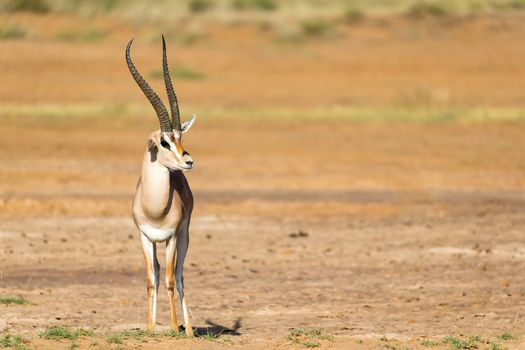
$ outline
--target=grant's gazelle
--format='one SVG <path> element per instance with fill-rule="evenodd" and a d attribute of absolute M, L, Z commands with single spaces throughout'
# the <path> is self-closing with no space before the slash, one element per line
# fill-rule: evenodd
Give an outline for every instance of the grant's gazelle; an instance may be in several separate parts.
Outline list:
<path fill-rule="evenodd" d="M 126 60 L 130 73 L 153 107 L 160 123 L 160 129 L 150 134 L 148 140 L 142 163 L 141 175 L 137 185 L 133 205 L 133 219 L 140 233 L 140 238 L 146 263 L 148 303 L 148 330 L 153 332 L 156 322 L 156 313 L 157 297 L 160 277 L 159 272 L 160 267 L 156 254 L 156 243 L 166 242 L 166 282 L 171 308 L 171 326 L 173 330 L 178 331 L 176 315 L 176 298 L 174 292 L 175 284 L 177 289 L 181 303 L 186 333 L 189 337 L 194 335 L 188 313 L 184 291 L 183 268 L 189 242 L 189 228 L 193 205 L 193 196 L 186 178 L 182 172 L 192 169 L 193 161 L 190 155 L 182 146 L 182 134 L 188 131 L 195 121 L 195 115 L 181 124 L 177 98 L 172 85 L 168 68 L 164 36 L 162 36 L 163 50 L 163 74 L 171 112 L 171 120 L 167 110 L 159 97 L 139 73 L 131 60 L 130 51 L 133 40 L 128 43 L 126 50 Z"/>

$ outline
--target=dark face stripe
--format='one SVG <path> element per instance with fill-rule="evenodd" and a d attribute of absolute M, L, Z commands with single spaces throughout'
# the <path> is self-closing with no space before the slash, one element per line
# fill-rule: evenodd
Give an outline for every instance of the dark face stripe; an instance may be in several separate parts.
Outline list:
<path fill-rule="evenodd" d="M 186 151 L 183 151 L 182 156 L 188 155 L 190 154 Z"/>

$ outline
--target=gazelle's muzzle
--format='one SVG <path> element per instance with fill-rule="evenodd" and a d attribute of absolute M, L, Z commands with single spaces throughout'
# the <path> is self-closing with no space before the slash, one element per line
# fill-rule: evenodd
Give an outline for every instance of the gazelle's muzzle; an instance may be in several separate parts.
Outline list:
<path fill-rule="evenodd" d="M 188 170 L 192 169 L 194 163 L 192 158 L 188 152 L 184 151 L 182 154 L 182 159 L 186 167 L 186 170 Z"/>

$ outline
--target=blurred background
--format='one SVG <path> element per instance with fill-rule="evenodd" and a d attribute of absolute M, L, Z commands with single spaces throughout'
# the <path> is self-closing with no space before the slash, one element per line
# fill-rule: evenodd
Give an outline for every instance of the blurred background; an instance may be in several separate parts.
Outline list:
<path fill-rule="evenodd" d="M 53 305 L 71 325 L 96 326 L 108 330 L 117 325 L 144 322 L 143 263 L 129 212 L 147 136 L 159 126 L 153 110 L 130 76 L 123 57 L 127 42 L 135 37 L 132 54 L 135 65 L 166 103 L 161 67 L 161 34 L 166 35 L 170 68 L 183 116 L 199 116 L 183 143 L 197 164 L 187 175 L 196 198 L 187 282 L 196 325 L 213 316 L 227 325 L 242 316 L 247 339 L 281 337 L 290 326 L 316 326 L 340 336 L 387 332 L 407 335 L 457 332 L 490 334 L 520 327 L 516 314 L 522 312 L 523 279 L 513 272 L 523 261 L 522 238 L 525 170 L 525 0 L 183 0 L 179 1 L 99 0 L 0 0 L 0 20 L 0 251 L 0 294 L 21 294 L 40 303 L 31 310 L 36 319 L 5 323 L 7 328 L 22 332 L 55 323 L 45 306 Z M 98 313 L 80 315 L 74 312 L 87 298 L 68 299 L 75 287 L 87 294 Z M 225 304 L 215 290 L 240 297 Z M 490 326 L 469 314 L 491 314 Z M 110 291 L 98 292 L 97 284 L 111 285 Z M 446 300 L 440 309 L 434 309 L 436 300 Z M 80 258 L 84 266 L 67 264 Z"/>
<path fill-rule="evenodd" d="M 127 197 L 133 190 L 136 174 L 145 135 L 157 126 L 153 110 L 131 78 L 124 63 L 124 49 L 130 38 L 135 38 L 132 55 L 141 73 L 164 99 L 161 71 L 161 32 L 167 36 L 170 66 L 184 116 L 198 113 L 200 127 L 187 140 L 189 149 L 202 159 L 202 172 L 195 172 L 197 186 L 219 192 L 234 188 L 255 190 L 250 183 L 255 181 L 258 189 L 358 190 L 412 188 L 476 188 L 496 180 L 497 189 L 512 189 L 522 178 L 474 177 L 456 176 L 449 163 L 423 167 L 411 158 L 431 142 L 431 135 L 448 123 L 479 128 L 482 122 L 495 121 L 474 136 L 484 143 L 502 122 L 520 122 L 524 116 L 525 94 L 524 66 L 525 46 L 519 44 L 525 29 L 525 3 L 519 0 L 475 0 L 453 1 L 391 0 L 358 1 L 344 0 L 236 0 L 138 1 L 101 0 L 87 1 L 5 0 L 0 2 L 0 71 L 3 83 L 0 87 L 0 107 L 5 159 L 18 162 L 4 168 L 3 193 L 12 193 L 11 180 L 22 180 L 26 165 L 32 169 L 23 188 L 14 191 L 19 197 L 25 190 L 30 198 L 36 192 L 80 194 L 84 192 L 106 194 L 109 189 Z M 92 158 L 118 160 L 126 171 L 106 174 L 105 178 L 83 172 L 83 164 Z M 464 131 L 445 133 L 454 140 L 431 145 L 429 162 L 437 162 L 440 155 L 452 162 Z M 506 161 L 501 155 L 491 161 L 480 153 L 475 160 L 459 158 L 454 165 L 474 167 Z M 68 173 L 57 177 L 52 171 L 51 159 L 61 166 L 68 151 L 78 155 L 73 166 L 55 170 Z M 395 125 L 410 125 L 409 139 L 400 131 L 376 137 L 382 126 L 389 132 Z M 365 135 L 347 123 L 360 123 L 360 128 L 372 128 L 362 145 L 352 134 Z M 376 157 L 403 156 L 406 150 L 412 151 L 404 159 L 372 161 L 367 152 Z M 42 162 L 48 174 L 35 176 L 35 162 Z M 20 133 L 27 134 L 24 141 L 36 147 L 19 147 Z M 301 158 L 307 148 L 317 154 L 306 161 Z M 218 175 L 213 185 L 206 178 L 211 173 Z M 48 133 L 44 134 L 28 125 L 45 127 Z M 522 164 L 508 154 L 512 167 Z M 271 134 L 257 132 L 269 127 Z M 390 167 L 387 178 L 382 166 Z M 439 123 L 434 129 L 427 123 Z M 499 155 L 506 152 L 492 148 Z"/>
<path fill-rule="evenodd" d="M 142 97 L 129 84 L 130 80 L 122 63 L 123 50 L 129 39 L 136 38 L 134 57 L 143 73 L 159 90 L 162 85 L 159 63 L 160 33 L 166 34 L 170 47 L 170 63 L 185 109 L 206 108 L 214 115 L 222 115 L 220 108 L 229 108 L 228 114 L 247 116 L 246 109 L 257 109 L 253 114 L 275 115 L 300 110 L 303 118 L 328 119 L 422 119 L 495 118 L 516 119 L 523 102 L 522 60 L 523 48 L 517 41 L 522 35 L 525 6 L 520 0 L 473 0 L 451 1 L 393 0 L 354 1 L 350 0 L 236 0 L 140 1 L 98 0 L 90 1 L 2 0 L 1 7 L 2 74 L 5 82 L 0 91 L 3 114 L 16 112 L 28 105 L 45 106 L 47 115 L 58 114 L 59 106 L 69 106 L 75 115 L 84 115 L 107 109 L 118 114 L 144 114 L 147 110 Z"/>

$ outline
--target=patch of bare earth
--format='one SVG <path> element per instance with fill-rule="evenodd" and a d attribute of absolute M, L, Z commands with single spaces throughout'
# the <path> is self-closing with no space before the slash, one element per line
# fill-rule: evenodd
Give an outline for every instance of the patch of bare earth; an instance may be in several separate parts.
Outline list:
<path fill-rule="evenodd" d="M 173 342 L 193 347 L 270 346 L 303 347 L 286 339 L 291 328 L 319 328 L 336 339 L 320 344 L 325 347 L 376 346 L 383 335 L 416 347 L 424 336 L 471 334 L 495 336 L 506 331 L 521 333 L 525 309 L 522 271 L 525 264 L 523 229 L 523 155 L 522 124 L 422 125 L 318 124 L 283 124 L 281 129 L 238 123 L 234 131 L 204 122 L 185 141 L 198 165 L 188 176 L 196 197 L 196 210 L 191 230 L 191 246 L 184 277 L 194 326 L 203 328 L 223 326 L 227 344 L 202 340 L 148 339 L 146 343 L 129 340 L 128 346 L 149 348 Z M 31 304 L 0 307 L 0 326 L 9 332 L 32 338 L 31 346 L 55 344 L 37 338 L 37 332 L 54 325 L 91 328 L 103 335 L 125 329 L 145 327 L 145 274 L 137 234 L 128 215 L 145 133 L 132 128 L 112 138 L 113 132 L 97 126 L 69 126 L 65 130 L 5 127 L 2 152 L 2 194 L 0 228 L 0 295 L 23 295 Z M 168 304 L 164 287 L 160 286 L 159 329 L 168 327 Z M 85 141 L 82 147 L 61 147 L 79 137 Z M 19 134 L 29 135 L 21 148 Z M 93 339 L 78 344 L 89 347 Z"/>

